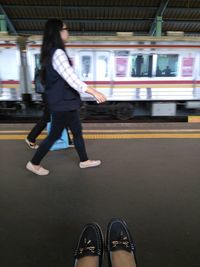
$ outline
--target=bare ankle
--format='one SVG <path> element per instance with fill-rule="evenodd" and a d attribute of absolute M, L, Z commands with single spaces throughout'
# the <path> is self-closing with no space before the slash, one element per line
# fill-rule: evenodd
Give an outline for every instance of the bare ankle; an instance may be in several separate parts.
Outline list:
<path fill-rule="evenodd" d="M 136 265 L 134 257 L 132 253 L 131 253 L 123 250 L 119 250 L 119 251 L 112 252 L 112 257 L 113 267 L 119 267 L 123 266 L 130 267 L 136 267 Z"/>
<path fill-rule="evenodd" d="M 98 267 L 98 257 L 96 256 L 85 256 L 85 257 L 78 259 L 76 264 L 75 267 Z"/>

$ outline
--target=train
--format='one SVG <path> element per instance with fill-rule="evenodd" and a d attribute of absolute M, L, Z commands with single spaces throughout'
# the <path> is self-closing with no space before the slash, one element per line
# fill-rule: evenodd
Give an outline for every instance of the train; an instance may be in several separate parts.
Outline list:
<path fill-rule="evenodd" d="M 66 45 L 66 49 L 72 61 L 74 70 L 80 79 L 106 95 L 107 99 L 106 103 L 101 105 L 97 105 L 94 99 L 86 94 L 82 94 L 83 105 L 81 109 L 82 118 L 86 118 L 92 114 L 106 114 L 121 120 L 128 120 L 138 115 L 159 116 L 176 116 L 181 112 L 187 115 L 193 113 L 198 114 L 200 109 L 200 41 L 199 37 L 188 37 L 180 36 L 176 37 L 168 36 L 157 37 L 151 36 L 78 36 L 72 36 Z M 39 66 L 39 62 L 42 36 L 30 36 L 25 38 L 20 43 L 19 38 L 4 35 L 0 37 L 0 112 L 2 113 L 11 111 L 20 108 L 24 110 L 30 107 L 37 107 L 41 104 L 41 96 L 35 93 L 34 86 L 34 79 L 35 69 Z"/>

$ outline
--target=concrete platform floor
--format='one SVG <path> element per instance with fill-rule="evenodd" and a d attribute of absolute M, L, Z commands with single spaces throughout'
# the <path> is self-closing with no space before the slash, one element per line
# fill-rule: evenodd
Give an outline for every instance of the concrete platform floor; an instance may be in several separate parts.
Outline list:
<path fill-rule="evenodd" d="M 25 132 L 17 133 L 23 140 L 17 140 L 13 137 L 1 138 L 7 131 L 26 130 L 30 129 L 32 125 L 0 125 L 0 153 L 1 157 L 0 166 L 1 173 L 0 184 L 0 267 L 65 267 L 72 266 L 74 248 L 83 225 L 88 222 L 95 221 L 99 223 L 105 232 L 107 224 L 112 217 L 119 217 L 126 220 L 137 244 L 137 254 L 140 267 L 200 267 L 200 138 L 200 125 L 178 124 L 119 124 L 115 125 L 103 124 L 84 124 L 84 130 L 112 130 L 116 133 L 120 130 L 147 130 L 155 130 L 159 135 L 159 130 L 164 130 L 170 135 L 181 130 L 183 134 L 198 134 L 189 138 L 185 135 L 179 138 L 171 136 L 163 138 L 137 137 L 112 139 L 112 135 L 108 138 L 86 139 L 86 145 L 90 158 L 102 159 L 103 165 L 98 168 L 81 170 L 78 166 L 78 158 L 74 149 L 50 152 L 43 161 L 43 165 L 51 170 L 51 174 L 47 177 L 39 177 L 25 170 L 25 164 L 33 156 L 33 151 L 28 149 L 24 141 Z M 103 266 L 107 266 L 106 256 Z"/>

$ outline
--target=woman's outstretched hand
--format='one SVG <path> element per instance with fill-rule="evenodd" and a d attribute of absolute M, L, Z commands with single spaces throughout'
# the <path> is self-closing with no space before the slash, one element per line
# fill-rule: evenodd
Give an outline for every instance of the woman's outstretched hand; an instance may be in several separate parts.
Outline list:
<path fill-rule="evenodd" d="M 105 95 L 99 92 L 97 90 L 94 95 L 95 99 L 96 99 L 97 103 L 102 103 L 106 101 L 106 97 L 104 96 Z"/>
<path fill-rule="evenodd" d="M 97 102 L 98 103 L 102 103 L 106 101 L 106 96 L 105 98 L 104 94 L 101 93 L 92 88 L 88 88 L 86 91 L 86 93 L 88 93 L 92 95 L 93 95 Z"/>

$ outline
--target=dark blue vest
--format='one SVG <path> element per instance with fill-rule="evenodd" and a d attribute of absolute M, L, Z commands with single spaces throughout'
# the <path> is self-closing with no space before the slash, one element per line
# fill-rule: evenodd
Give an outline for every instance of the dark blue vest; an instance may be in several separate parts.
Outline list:
<path fill-rule="evenodd" d="M 55 48 L 52 52 L 49 62 L 46 65 L 45 87 L 45 93 L 49 110 L 54 112 L 57 111 L 70 111 L 75 110 L 80 108 L 81 102 L 80 96 L 79 93 L 68 84 L 54 69 L 52 65 L 52 58 L 54 53 L 56 49 Z"/>

